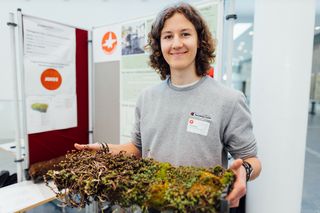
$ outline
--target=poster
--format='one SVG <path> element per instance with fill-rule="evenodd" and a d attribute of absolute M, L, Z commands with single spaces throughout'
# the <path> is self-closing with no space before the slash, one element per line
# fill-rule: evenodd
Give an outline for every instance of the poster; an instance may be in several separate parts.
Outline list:
<path fill-rule="evenodd" d="M 27 128 L 28 134 L 60 129 L 72 128 L 77 126 L 76 87 L 75 58 L 75 29 L 67 26 L 27 16 L 23 16 L 23 32 L 25 83 L 27 122 Z"/>
<path fill-rule="evenodd" d="M 93 46 L 94 62 L 119 61 L 121 57 L 121 26 L 117 25 L 112 25 L 94 29 L 93 32 Z"/>
<path fill-rule="evenodd" d="M 120 113 L 121 121 L 120 119 L 121 129 L 121 143 L 127 143 L 131 136 L 131 132 L 134 125 L 135 113 L 134 115 L 135 109 L 136 101 L 142 90 L 146 88 L 157 84 L 161 82 L 159 75 L 154 71 L 150 69 L 143 69 L 123 69 L 121 72 L 121 81 L 122 85 L 121 92 L 121 109 Z"/>
<path fill-rule="evenodd" d="M 217 39 L 217 34 L 218 16 L 218 4 L 217 4 L 213 2 L 209 2 L 211 3 L 204 4 L 199 6 L 198 9 L 201 15 L 205 20 L 208 25 L 209 29 L 212 34 L 213 38 Z"/>
<path fill-rule="evenodd" d="M 136 22 L 125 25 L 122 26 L 122 55 L 145 54 L 144 48 L 146 44 L 146 31 L 145 33 L 146 26 L 145 21 L 138 21 L 140 22 Z"/>

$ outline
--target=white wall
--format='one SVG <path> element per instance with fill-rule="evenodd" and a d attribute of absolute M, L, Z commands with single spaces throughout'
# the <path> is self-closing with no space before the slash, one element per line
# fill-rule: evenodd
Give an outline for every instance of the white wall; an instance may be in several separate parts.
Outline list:
<path fill-rule="evenodd" d="M 132 19 L 155 14 L 168 4 L 179 2 L 178 0 L 168 0 L 164 1 L 154 0 L 105 0 L 71 0 L 67 1 L 63 0 L 0 0 L 0 64 L 1 68 L 0 87 L 0 140 L 6 138 L 13 138 L 14 134 L 12 99 L 13 99 L 13 86 L 10 44 L 10 39 L 9 28 L 6 24 L 8 21 L 8 12 L 16 12 L 17 8 L 21 8 L 23 13 L 56 21 L 85 29 L 90 29 L 95 26 L 107 25 L 112 23 L 123 22 Z M 184 2 L 195 3 L 202 2 L 198 0 L 188 0 Z"/>

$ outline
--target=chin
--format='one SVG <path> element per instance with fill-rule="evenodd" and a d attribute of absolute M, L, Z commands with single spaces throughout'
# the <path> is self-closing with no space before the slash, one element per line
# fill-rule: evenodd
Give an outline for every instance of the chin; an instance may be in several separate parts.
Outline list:
<path fill-rule="evenodd" d="M 190 66 L 190 64 L 184 63 L 178 64 L 180 63 L 176 63 L 172 65 L 169 66 L 172 68 L 177 70 L 181 70 L 188 69 Z"/>
<path fill-rule="evenodd" d="M 182 70 L 187 69 L 188 66 L 171 66 L 170 65 L 171 69 L 178 70 Z"/>

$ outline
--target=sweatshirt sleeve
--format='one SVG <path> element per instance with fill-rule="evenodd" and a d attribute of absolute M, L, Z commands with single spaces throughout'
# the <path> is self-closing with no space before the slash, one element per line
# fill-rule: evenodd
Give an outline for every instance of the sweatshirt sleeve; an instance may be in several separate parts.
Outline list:
<path fill-rule="evenodd" d="M 244 158 L 255 157 L 257 154 L 257 146 L 255 137 L 253 133 L 253 127 L 250 112 L 248 107 L 245 101 L 245 98 L 243 94 L 239 92 L 236 97 L 235 101 L 231 110 L 231 115 L 227 124 L 225 128 L 224 134 L 224 138 L 223 143 L 224 141 L 225 148 L 235 159 L 239 158 L 246 159 Z"/>

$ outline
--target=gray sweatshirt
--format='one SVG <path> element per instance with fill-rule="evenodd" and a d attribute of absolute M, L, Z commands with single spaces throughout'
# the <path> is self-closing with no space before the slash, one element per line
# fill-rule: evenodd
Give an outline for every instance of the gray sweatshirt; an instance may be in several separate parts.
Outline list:
<path fill-rule="evenodd" d="M 168 162 L 176 166 L 182 165 L 187 166 L 212 167 L 218 164 L 227 167 L 227 155 L 228 151 L 234 158 L 245 158 L 252 157 L 257 155 L 257 150 L 256 141 L 252 131 L 252 124 L 248 107 L 245 102 L 245 98 L 241 92 L 228 88 L 209 77 L 203 77 L 200 81 L 193 85 L 188 87 L 181 88 L 173 86 L 169 78 L 160 84 L 144 90 L 138 99 L 135 111 L 135 124 L 132 133 L 132 142 L 142 153 L 142 157 L 150 157 L 162 162 Z"/>

